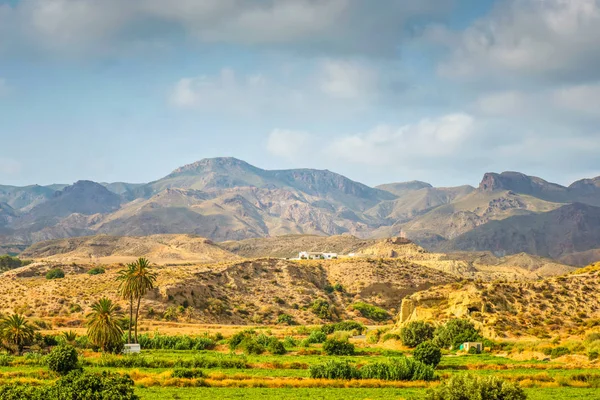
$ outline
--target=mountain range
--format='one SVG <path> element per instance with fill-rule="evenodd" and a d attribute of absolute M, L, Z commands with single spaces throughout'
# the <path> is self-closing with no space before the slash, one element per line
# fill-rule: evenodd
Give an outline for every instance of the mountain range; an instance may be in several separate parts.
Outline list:
<path fill-rule="evenodd" d="M 326 170 L 301 169 L 285 170 L 264 170 L 234 158 L 215 158 L 203 160 L 177 169 L 163 178 L 145 184 L 77 182 L 72 185 L 30 186 L 0 186 L 0 250 L 11 251 L 45 240 L 101 234 L 132 236 L 185 233 L 198 235 L 217 241 L 279 236 L 288 234 L 351 235 L 361 238 L 381 238 L 403 234 L 420 245 L 435 251 L 491 251 L 500 256 L 523 252 L 556 259 L 576 265 L 588 264 L 600 258 L 600 177 L 580 180 L 567 187 L 516 172 L 486 173 L 477 188 L 468 185 L 448 188 L 437 188 L 425 182 L 390 183 L 373 188 Z"/>

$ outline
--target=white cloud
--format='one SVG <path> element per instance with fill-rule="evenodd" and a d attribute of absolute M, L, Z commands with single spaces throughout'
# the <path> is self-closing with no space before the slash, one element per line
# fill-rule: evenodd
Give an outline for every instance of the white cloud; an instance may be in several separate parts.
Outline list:
<path fill-rule="evenodd" d="M 268 152 L 278 157 L 285 158 L 291 160 L 296 160 L 304 158 L 308 152 L 313 151 L 311 143 L 315 143 L 314 136 L 306 132 L 279 129 L 275 129 L 269 135 L 267 143 L 267 148 Z"/>
<path fill-rule="evenodd" d="M 359 63 L 346 60 L 327 60 L 321 63 L 321 75 L 319 84 L 322 92 L 333 98 L 352 100 L 365 100 L 373 97 L 378 89 L 379 82 L 377 74 L 375 70 L 365 65 Z"/>
<path fill-rule="evenodd" d="M 228 43 L 289 48 L 309 52 L 328 52 L 372 54 L 393 54 L 398 41 L 405 35 L 405 23 L 414 16 L 435 15 L 446 12 L 452 0 L 409 0 L 401 2 L 386 0 L 376 7 L 362 0 L 189 0 L 20 0 L 13 6 L 0 6 L 0 29 L 5 26 L 16 49 L 21 49 L 24 44 L 61 54 L 68 53 L 101 54 L 142 42 L 168 41 L 184 33 L 202 43 Z M 373 29 L 373 21 L 377 21 L 377 29 Z"/>
<path fill-rule="evenodd" d="M 600 83 L 594 83 L 590 84 L 586 84 L 571 86 L 560 88 L 554 91 L 553 99 L 558 107 L 583 115 L 600 117 Z"/>
<path fill-rule="evenodd" d="M 457 76 L 467 79 L 476 79 L 492 75 L 521 76 L 536 79 L 552 77 L 575 79 L 587 74 L 600 76 L 600 46 L 597 45 L 600 39 L 600 3 L 596 0 L 509 0 L 499 2 L 491 14 L 479 20 L 457 37 L 452 49 L 452 57 L 439 67 L 442 74 L 448 76 Z"/>
<path fill-rule="evenodd" d="M 489 93 L 482 96 L 476 101 L 477 108 L 484 114 L 492 116 L 512 116 L 521 115 L 529 111 L 528 110 L 529 102 L 524 93 L 517 91 L 504 91 L 500 92 Z"/>

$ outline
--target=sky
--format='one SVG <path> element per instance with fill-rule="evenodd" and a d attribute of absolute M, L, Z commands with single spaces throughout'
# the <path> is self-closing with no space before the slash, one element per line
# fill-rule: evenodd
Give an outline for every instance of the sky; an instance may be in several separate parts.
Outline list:
<path fill-rule="evenodd" d="M 146 182 L 159 179 L 178 167 L 208 157 L 233 156 L 265 169 L 309 168 L 328 169 L 369 185 L 422 179 L 437 186 L 476 185 L 485 172 L 518 171 L 563 184 L 600 175 L 600 0 L 25 0 L 0 0 L 0 184 L 15 185 L 69 183 L 82 179 L 104 182 Z"/>

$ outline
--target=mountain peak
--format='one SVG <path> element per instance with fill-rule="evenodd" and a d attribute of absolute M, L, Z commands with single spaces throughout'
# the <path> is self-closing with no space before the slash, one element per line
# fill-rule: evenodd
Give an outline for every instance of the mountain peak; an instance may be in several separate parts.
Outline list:
<path fill-rule="evenodd" d="M 233 157 L 219 157 L 215 158 L 206 158 L 183 166 L 173 171 L 169 176 L 170 177 L 180 175 L 201 173 L 213 170 L 219 170 L 224 171 L 229 169 L 252 170 L 261 170 L 246 162 Z"/>

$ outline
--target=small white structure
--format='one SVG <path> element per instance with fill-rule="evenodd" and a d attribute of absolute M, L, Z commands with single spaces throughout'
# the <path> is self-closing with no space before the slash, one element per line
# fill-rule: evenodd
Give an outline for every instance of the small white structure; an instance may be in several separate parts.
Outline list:
<path fill-rule="evenodd" d="M 468 352 L 472 349 L 474 348 L 477 353 L 481 353 L 483 350 L 483 344 L 480 342 L 466 342 L 462 344 L 461 344 L 459 349 Z"/>
<path fill-rule="evenodd" d="M 132 354 L 136 353 L 136 354 L 141 352 L 141 348 L 140 344 L 125 344 L 124 351 L 123 349 L 123 354 Z"/>
<path fill-rule="evenodd" d="M 338 254 L 336 253 L 332 253 L 312 252 L 308 252 L 304 251 L 299 253 L 298 258 L 298 259 L 302 259 L 319 260 L 317 259 L 325 260 L 329 260 L 338 258 Z"/>

